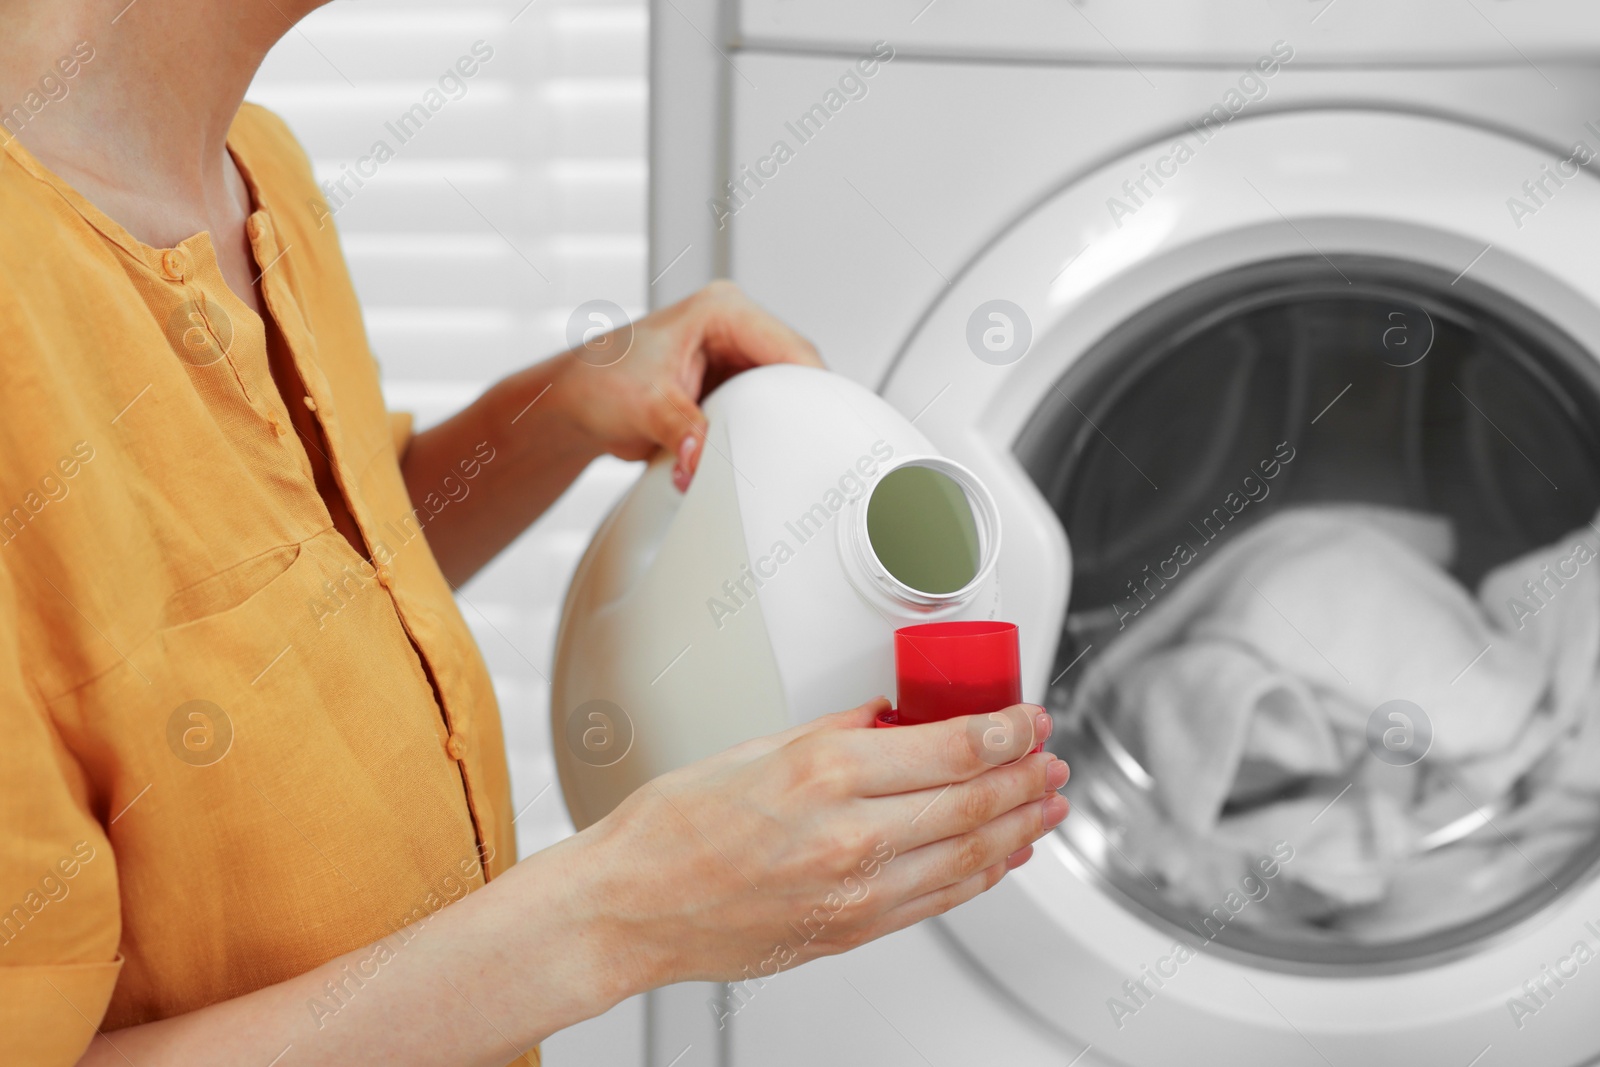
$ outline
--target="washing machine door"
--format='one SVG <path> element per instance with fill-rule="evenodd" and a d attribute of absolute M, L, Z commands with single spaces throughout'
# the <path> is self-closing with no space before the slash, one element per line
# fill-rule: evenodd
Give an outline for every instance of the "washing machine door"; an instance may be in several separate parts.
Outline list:
<path fill-rule="evenodd" d="M 961 957 L 1095 1064 L 1586 1064 L 1600 1056 L 1600 888 L 1591 877 L 1600 848 L 1600 777 L 1560 775 L 1564 807 L 1539 809 L 1551 778 L 1532 777 L 1434 812 L 1434 832 L 1387 854 L 1374 891 L 1345 896 L 1299 878 L 1293 860 L 1326 850 L 1329 826 L 1382 790 L 1444 788 L 1454 767 L 1445 756 L 1417 756 L 1402 787 L 1376 782 L 1387 761 L 1380 744 L 1321 774 L 1233 783 L 1225 813 L 1273 811 L 1277 838 L 1246 857 L 1194 832 L 1150 761 L 1137 699 L 1120 708 L 1085 687 L 1141 622 L 1250 527 L 1305 504 L 1378 506 L 1424 528 L 1417 550 L 1466 590 L 1521 553 L 1580 537 L 1600 503 L 1600 267 L 1590 237 L 1600 231 L 1600 186 L 1587 169 L 1597 140 L 1554 155 L 1503 135 L 1423 116 L 1326 110 L 1245 119 L 1150 146 L 1069 184 L 1016 222 L 963 271 L 899 354 L 884 391 L 941 449 L 997 488 L 1008 538 L 999 566 L 1028 649 L 1025 691 L 1059 714 L 1053 747 L 1073 765 L 1073 817 L 1003 886 L 942 920 Z M 1595 637 L 1575 625 L 1582 713 L 1542 755 L 1586 768 L 1579 746 L 1594 739 Z M 1488 677 L 1470 654 L 1432 690 L 1450 701 Z M 1307 619 L 1273 609 L 1286 641 L 1306 639 Z M 1315 619 L 1320 632 L 1381 625 L 1382 619 Z M 1356 820 L 1352 849 L 1370 849 L 1377 824 Z M 1072 543 L 1072 589 L 1059 570 L 1063 529 Z M 1177 559 L 1173 544 L 1187 542 L 1198 562 Z M 1371 693 L 1371 709 L 1407 693 Z M 1600 609 L 1566 602 L 1581 621 Z"/>

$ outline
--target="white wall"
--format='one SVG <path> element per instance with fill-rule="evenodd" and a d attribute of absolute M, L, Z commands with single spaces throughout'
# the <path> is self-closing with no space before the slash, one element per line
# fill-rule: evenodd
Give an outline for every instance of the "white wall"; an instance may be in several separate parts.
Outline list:
<path fill-rule="evenodd" d="M 647 6 L 642 0 L 518 0 L 452 3 L 447 0 L 338 0 L 305 19 L 270 55 L 248 97 L 282 114 L 306 148 L 321 180 L 344 183 L 331 199 L 391 408 L 413 411 L 421 427 L 451 414 L 496 378 L 562 348 L 567 316 L 583 300 L 608 298 L 638 316 L 646 304 L 645 250 Z M 571 832 L 549 750 L 548 688 L 557 612 L 572 570 L 598 520 L 635 475 L 634 465 L 602 460 L 543 519 L 462 591 L 462 608 L 491 668 L 505 723 L 521 854 L 535 851 Z M 642 1011 L 632 1003 L 546 1043 L 547 1064 L 636 1063 L 642 1039 Z M 388 127 L 480 41 L 494 52 L 460 88 L 452 86 L 421 130 L 404 143 Z M 362 163 L 381 139 L 395 152 L 392 159 Z"/>

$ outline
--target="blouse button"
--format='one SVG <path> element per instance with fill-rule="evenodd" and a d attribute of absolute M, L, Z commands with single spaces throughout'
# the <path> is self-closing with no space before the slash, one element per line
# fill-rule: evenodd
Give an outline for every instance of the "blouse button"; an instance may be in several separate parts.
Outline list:
<path fill-rule="evenodd" d="M 246 226 L 247 234 L 251 240 L 258 241 L 269 231 L 264 215 L 259 212 L 250 216 Z"/>
<path fill-rule="evenodd" d="M 391 587 L 393 582 L 393 571 L 386 565 L 381 564 L 376 567 L 376 578 L 380 585 L 387 589 Z"/>
<path fill-rule="evenodd" d="M 445 746 L 447 754 L 454 760 L 459 761 L 464 758 L 465 750 L 464 741 L 460 733 L 452 733 L 449 737 Z"/>
<path fill-rule="evenodd" d="M 305 406 L 308 410 L 313 412 L 317 411 L 317 406 L 316 402 L 312 396 L 308 395 L 303 398 Z"/>
<path fill-rule="evenodd" d="M 186 263 L 183 253 L 177 249 L 169 249 L 162 253 L 161 261 L 164 274 L 170 281 L 183 281 Z"/>
<path fill-rule="evenodd" d="M 267 420 L 270 426 L 277 436 L 283 436 L 287 434 L 287 429 L 281 421 L 274 415 L 268 415 Z"/>

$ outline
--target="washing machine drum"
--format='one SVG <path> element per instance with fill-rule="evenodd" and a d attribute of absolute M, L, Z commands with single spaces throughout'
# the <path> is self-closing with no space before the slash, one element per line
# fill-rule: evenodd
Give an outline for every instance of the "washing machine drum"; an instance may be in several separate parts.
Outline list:
<path fill-rule="evenodd" d="M 1593 865 L 1600 848 L 1600 775 L 1575 766 L 1591 738 L 1600 611 L 1587 584 L 1561 604 L 1557 582 L 1519 593 L 1526 612 L 1476 596 L 1507 562 L 1549 546 L 1571 571 L 1600 549 L 1600 532 L 1590 525 L 1600 503 L 1600 381 L 1593 359 L 1562 333 L 1497 293 L 1408 264 L 1376 259 L 1310 257 L 1250 266 L 1175 295 L 1108 336 L 1059 381 L 1016 446 L 1019 457 L 1058 515 L 1073 547 L 1073 588 L 1048 700 L 1066 723 L 1053 745 L 1072 762 L 1075 815 L 1062 830 L 1085 865 L 1146 917 L 1266 965 L 1422 965 L 1531 915 Z M 1480 663 L 1467 650 L 1454 681 L 1446 675 L 1420 700 L 1415 666 L 1445 639 L 1439 633 L 1392 633 L 1417 607 L 1394 599 L 1446 584 L 1492 628 Z M 1368 577 L 1325 570 L 1338 552 L 1341 521 L 1404 542 L 1417 578 L 1361 598 L 1348 587 Z M 1519 751 L 1516 774 L 1499 785 L 1449 754 L 1462 729 L 1458 704 L 1476 703 Z M 1519 703 L 1502 685 L 1495 657 L 1542 655 L 1580 672 Z M 1525 655 L 1517 625 L 1546 603 L 1558 606 L 1572 631 Z M 1299 680 L 1228 613 L 1229 604 L 1248 606 L 1311 676 Z M 1366 663 L 1338 662 L 1381 639 L 1408 644 L 1387 691 Z M 1534 717 L 1567 714 L 1536 741 Z M 1251 730 L 1248 743 L 1217 738 L 1225 730 Z M 1219 752 L 1237 762 L 1218 772 Z"/>

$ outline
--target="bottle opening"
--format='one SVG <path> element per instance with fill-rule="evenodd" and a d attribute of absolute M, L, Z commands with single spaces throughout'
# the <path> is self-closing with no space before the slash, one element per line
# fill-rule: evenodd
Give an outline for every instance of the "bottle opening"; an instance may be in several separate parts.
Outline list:
<path fill-rule="evenodd" d="M 949 475 L 926 466 L 910 465 L 888 472 L 873 489 L 867 507 L 866 523 L 869 545 L 886 571 L 905 586 L 926 594 L 956 593 L 972 582 L 981 570 L 982 552 L 978 523 L 965 488 Z"/>
<path fill-rule="evenodd" d="M 879 477 L 868 492 L 851 503 L 848 517 L 839 526 L 841 557 L 852 585 L 880 610 L 914 616 L 936 616 L 958 611 L 984 588 L 997 563 L 1000 543 L 999 513 L 991 494 L 970 470 L 942 457 L 916 456 L 902 459 Z"/>

